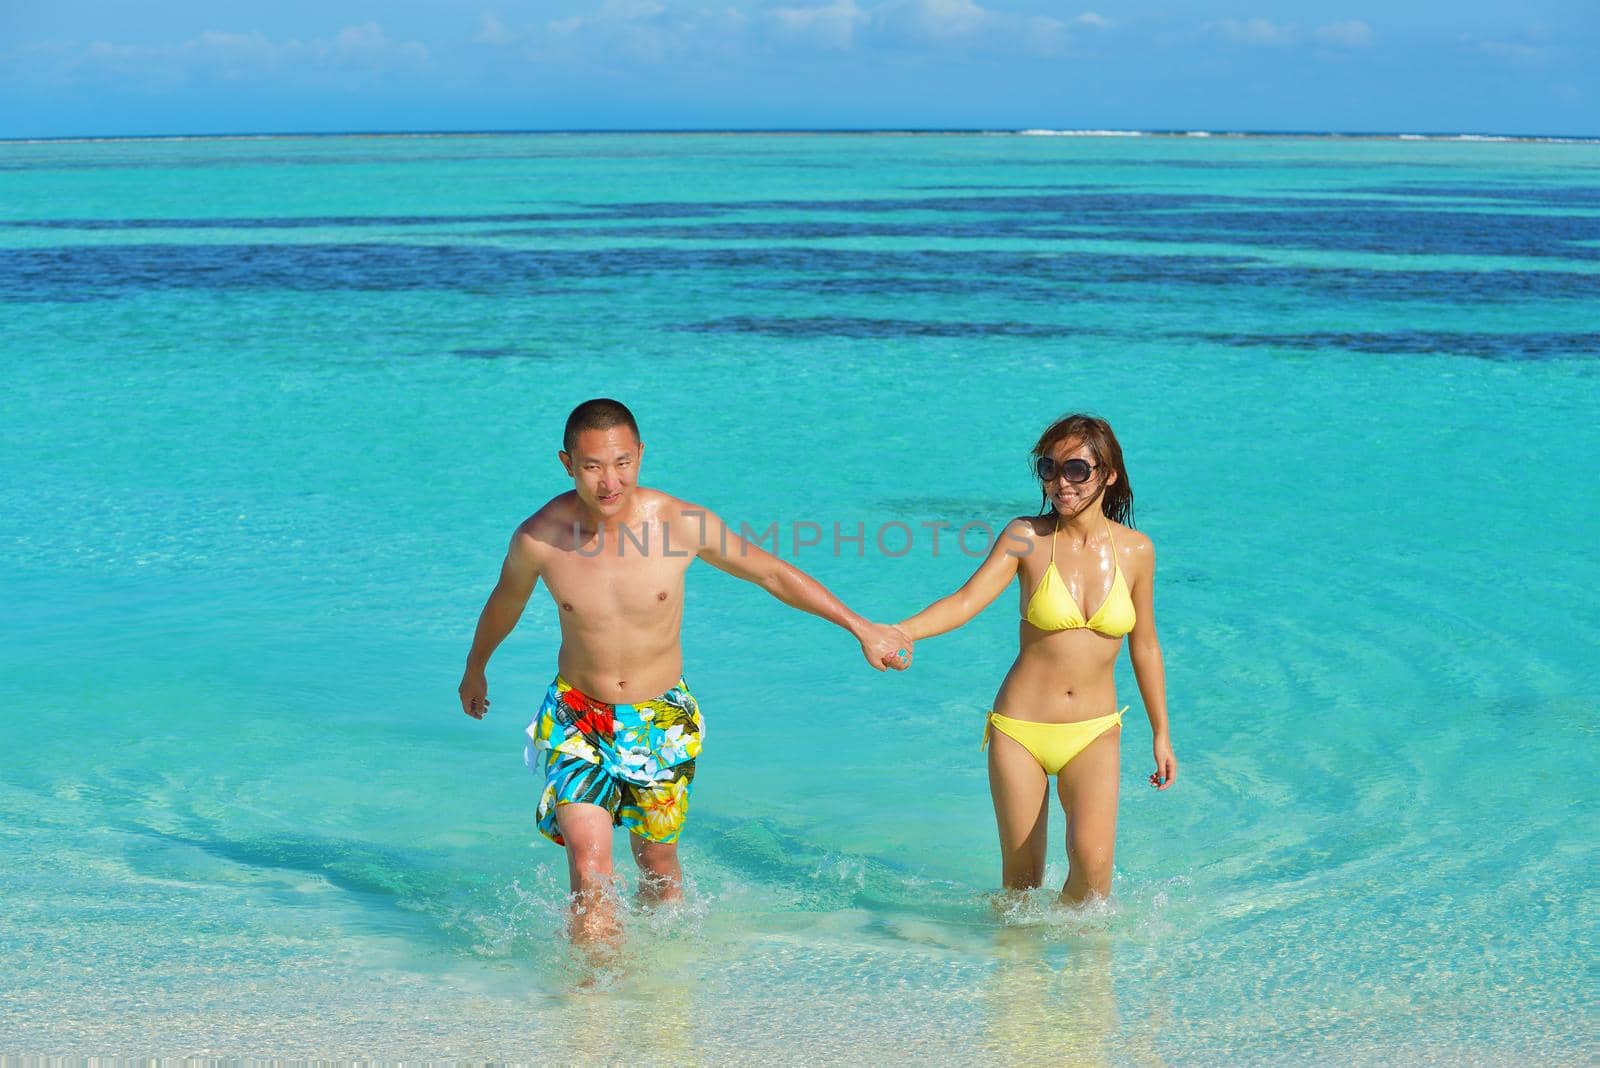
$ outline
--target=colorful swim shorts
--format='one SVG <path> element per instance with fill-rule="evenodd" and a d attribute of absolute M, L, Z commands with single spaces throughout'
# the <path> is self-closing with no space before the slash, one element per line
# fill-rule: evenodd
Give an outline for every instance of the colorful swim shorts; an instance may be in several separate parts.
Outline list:
<path fill-rule="evenodd" d="M 526 765 L 546 778 L 536 815 L 540 832 L 558 845 L 566 845 L 557 828 L 556 809 L 566 803 L 596 804 L 610 811 L 615 826 L 626 826 L 630 832 L 652 842 L 676 842 L 686 816 L 697 756 L 705 727 L 696 702 L 682 680 L 659 698 L 634 704 L 607 704 L 584 695 L 558 675 L 550 686 L 536 718 L 527 729 Z"/>

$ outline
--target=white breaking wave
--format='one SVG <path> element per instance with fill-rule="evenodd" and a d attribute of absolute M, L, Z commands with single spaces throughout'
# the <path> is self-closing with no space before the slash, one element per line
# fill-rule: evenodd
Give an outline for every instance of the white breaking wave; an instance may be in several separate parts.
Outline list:
<path fill-rule="evenodd" d="M 1027 129 L 1018 131 L 1021 136 L 1101 137 L 1139 137 L 1146 136 L 1145 132 L 1133 130 L 1063 130 L 1041 129 Z"/>

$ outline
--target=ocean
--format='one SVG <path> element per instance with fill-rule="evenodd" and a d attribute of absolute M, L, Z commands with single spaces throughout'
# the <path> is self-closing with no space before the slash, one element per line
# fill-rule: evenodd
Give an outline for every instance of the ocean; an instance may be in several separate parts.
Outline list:
<path fill-rule="evenodd" d="M 0 1054 L 770 1063 L 1593 1063 L 1597 1042 L 1595 841 L 1600 407 L 1600 144 L 1402 138 L 535 134 L 0 143 L 0 537 L 5 629 L 0 647 Z M 558 620 L 542 589 L 491 665 L 489 719 L 463 717 L 454 693 L 473 626 L 514 526 L 569 483 L 555 457 L 566 412 L 591 395 L 632 405 L 647 447 L 641 480 L 750 526 L 868 617 L 900 619 L 965 581 L 986 526 L 1038 510 L 1027 449 L 1056 414 L 1085 408 L 1109 418 L 1125 447 L 1138 527 L 1153 538 L 1178 784 L 1152 792 L 1149 734 L 1124 656 L 1123 784 L 1113 904 L 1077 913 L 1052 905 L 1066 868 L 1057 810 L 1045 890 L 1008 912 L 991 904 L 1000 869 L 980 741 L 984 713 L 1016 650 L 1014 591 L 960 632 L 921 643 L 909 673 L 872 673 L 848 635 L 703 565 L 690 569 L 685 668 L 708 722 L 682 854 L 692 887 L 682 910 L 630 915 L 623 964 L 592 976 L 560 938 L 565 857 L 536 834 L 522 733 L 555 669 Z"/>

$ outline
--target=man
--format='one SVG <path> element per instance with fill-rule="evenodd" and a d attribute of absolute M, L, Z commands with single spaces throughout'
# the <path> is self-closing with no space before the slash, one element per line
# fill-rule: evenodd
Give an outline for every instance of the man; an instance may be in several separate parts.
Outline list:
<path fill-rule="evenodd" d="M 566 848 L 572 891 L 571 934 L 580 944 L 610 939 L 617 929 L 610 899 L 612 827 L 626 825 L 641 875 L 639 897 L 646 902 L 670 901 L 682 893 L 676 843 L 684 821 L 703 725 L 697 704 L 683 683 L 680 634 L 686 569 L 695 558 L 762 587 L 782 601 L 846 628 L 859 642 L 868 663 L 876 669 L 909 667 L 912 644 L 897 628 L 866 622 L 807 574 L 732 533 L 717 515 L 637 483 L 644 449 L 632 413 L 615 400 L 597 399 L 580 404 L 568 417 L 560 460 L 575 485 L 519 524 L 496 585 L 481 613 L 459 690 L 463 712 L 480 720 L 489 708 L 485 670 L 492 653 L 515 626 L 537 581 L 542 577 L 558 609 L 562 636 L 556 676 L 528 733 L 527 763 L 546 777 L 537 817 L 541 833 Z"/>

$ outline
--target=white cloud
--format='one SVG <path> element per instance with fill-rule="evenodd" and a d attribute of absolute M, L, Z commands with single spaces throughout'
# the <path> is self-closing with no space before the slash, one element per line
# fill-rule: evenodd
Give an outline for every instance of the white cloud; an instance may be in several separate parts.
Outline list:
<path fill-rule="evenodd" d="M 1058 54 L 1068 43 L 1067 24 L 1050 16 L 1020 16 L 987 8 L 971 0 L 888 0 L 870 11 L 869 20 L 872 42 L 893 49 L 934 47 L 962 51 L 1013 52 L 1017 50 L 1040 55 Z"/>
<path fill-rule="evenodd" d="M 780 7 L 772 9 L 767 13 L 776 25 L 779 33 L 784 36 L 811 42 L 824 48 L 842 50 L 850 48 L 854 41 L 858 27 L 866 22 L 867 14 L 851 0 L 837 0 L 826 7 Z"/>
<path fill-rule="evenodd" d="M 1535 23 L 1518 39 L 1487 39 L 1468 33 L 1459 34 L 1458 40 L 1461 46 L 1502 61 L 1530 67 L 1548 65 L 1561 58 L 1564 50 L 1558 45 L 1549 43 L 1550 35 L 1548 30 L 1542 23 Z"/>
<path fill-rule="evenodd" d="M 936 41 L 969 38 L 982 30 L 997 16 L 970 0 L 888 0 L 873 11 L 874 24 L 889 32 L 915 39 Z"/>
<path fill-rule="evenodd" d="M 607 0 L 595 13 L 565 17 L 529 29 L 525 37 L 524 54 L 529 58 L 545 62 L 585 56 L 611 61 L 621 58 L 645 64 L 697 57 L 725 58 L 742 50 L 750 19 L 738 8 L 670 8 L 657 0 Z"/>
<path fill-rule="evenodd" d="M 501 47 L 518 46 L 527 57 L 541 62 L 626 59 L 646 63 L 779 52 L 792 54 L 797 48 L 831 53 L 871 48 L 903 51 L 1057 55 L 1068 45 L 1070 30 L 1101 31 L 1113 25 L 1110 19 L 1089 10 L 1066 22 L 1050 16 L 1023 16 L 986 7 L 977 0 L 884 0 L 870 5 L 858 0 L 792 0 L 746 14 L 740 7 L 694 7 L 692 0 L 607 0 L 596 9 L 520 29 L 508 28 L 494 12 L 481 14 L 475 42 Z"/>
<path fill-rule="evenodd" d="M 504 24 L 495 12 L 486 11 L 480 15 L 479 31 L 473 39 L 477 43 L 495 46 L 504 46 L 515 42 L 516 36 Z"/>
<path fill-rule="evenodd" d="M 1369 24 L 1359 20 L 1349 20 L 1324 25 L 1317 28 L 1314 32 L 1315 39 L 1324 44 L 1335 45 L 1351 48 L 1367 48 L 1373 43 L 1373 34 Z"/>
<path fill-rule="evenodd" d="M 389 37 L 375 21 L 369 21 L 359 25 L 346 27 L 337 34 L 330 48 L 325 48 L 320 41 L 313 42 L 313 53 L 325 62 L 362 64 L 373 67 L 383 67 L 393 62 L 403 66 L 425 65 L 431 57 L 425 45 L 415 41 L 396 41 Z"/>
<path fill-rule="evenodd" d="M 1480 50 L 1494 57 L 1520 63 L 1534 65 L 1543 63 L 1551 56 L 1551 50 L 1544 47 L 1517 42 L 1497 41 L 1481 41 L 1478 46 Z"/>
<path fill-rule="evenodd" d="M 392 39 L 378 23 L 372 21 L 343 28 L 330 38 L 272 39 L 257 30 L 245 34 L 211 29 L 173 45 L 128 45 L 99 39 L 82 46 L 55 45 L 46 53 L 35 53 L 35 60 L 50 64 L 54 81 L 63 85 L 110 79 L 141 89 L 168 90 L 196 83 L 245 83 L 265 77 L 295 74 L 315 79 L 361 77 L 416 70 L 431 63 L 430 51 L 421 42 Z"/>
<path fill-rule="evenodd" d="M 1245 20 L 1228 19 L 1206 24 L 1207 28 L 1227 39 L 1237 43 L 1255 46 L 1282 46 L 1291 44 L 1298 40 L 1299 32 L 1295 23 L 1277 24 L 1263 18 L 1253 18 Z"/>
<path fill-rule="evenodd" d="M 1069 43 L 1066 24 L 1047 16 L 1034 16 L 1026 19 L 1023 24 L 1020 42 L 1025 49 L 1040 56 L 1050 56 L 1062 52 Z M 1005 37 L 1010 35 L 1010 31 L 1002 28 L 1000 40 L 995 45 L 1003 50 Z"/>

